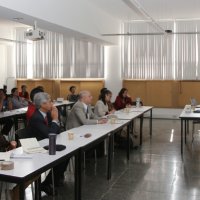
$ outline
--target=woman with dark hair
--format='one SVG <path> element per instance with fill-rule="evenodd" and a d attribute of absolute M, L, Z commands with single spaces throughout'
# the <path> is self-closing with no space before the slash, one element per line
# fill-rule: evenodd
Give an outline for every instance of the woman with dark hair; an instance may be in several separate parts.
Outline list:
<path fill-rule="evenodd" d="M 132 101 L 129 95 L 128 94 L 128 90 L 126 88 L 122 88 L 119 93 L 117 97 L 116 98 L 114 105 L 115 105 L 115 109 L 117 110 L 122 109 L 128 107 L 130 107 L 132 105 Z"/>
<path fill-rule="evenodd" d="M 19 96 L 24 98 L 28 100 L 29 100 L 29 93 L 25 90 L 27 89 L 26 85 L 22 85 L 21 88 L 21 92 L 19 92 Z"/>
<path fill-rule="evenodd" d="M 79 97 L 78 93 L 77 95 L 76 92 L 76 87 L 75 86 L 71 86 L 69 89 L 69 90 L 71 94 L 70 93 L 67 97 L 67 100 L 73 102 L 77 102 Z"/>
<path fill-rule="evenodd" d="M 105 115 L 113 113 L 116 110 L 112 109 L 113 110 L 109 111 L 109 107 L 108 105 L 110 102 L 112 95 L 111 91 L 107 90 L 106 90 L 102 92 L 99 98 L 99 99 L 96 104 L 94 109 L 94 113 L 99 117 L 105 116 Z"/>

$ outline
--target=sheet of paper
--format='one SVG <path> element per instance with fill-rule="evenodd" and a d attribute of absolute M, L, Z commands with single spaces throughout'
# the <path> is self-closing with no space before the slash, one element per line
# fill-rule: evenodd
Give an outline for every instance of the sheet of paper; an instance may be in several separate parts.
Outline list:
<path fill-rule="evenodd" d="M 44 148 L 40 147 L 40 146 L 36 138 L 28 138 L 24 139 L 20 139 L 20 142 L 22 146 L 24 152 L 29 153 L 43 153 L 47 152 Z"/>
<path fill-rule="evenodd" d="M 10 161 L 11 152 L 0 152 L 0 161 Z"/>

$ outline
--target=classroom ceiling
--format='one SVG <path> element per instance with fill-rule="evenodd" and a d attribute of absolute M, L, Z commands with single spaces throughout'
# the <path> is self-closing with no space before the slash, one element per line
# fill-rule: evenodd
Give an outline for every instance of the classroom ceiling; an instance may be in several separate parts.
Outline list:
<path fill-rule="evenodd" d="M 133 33 L 145 34 L 159 32 L 157 33 L 165 32 L 165 30 L 172 30 L 172 32 L 193 34 L 200 31 L 200 10 L 199 12 L 200 4 L 200 0 L 87 0 L 102 10 L 115 18 L 116 18 L 122 22 L 129 23 L 137 23 L 138 29 L 133 31 Z M 175 32 L 174 28 L 174 22 L 177 22 L 178 25 Z M 146 23 L 146 30 L 144 27 L 144 23 Z M 109 35 L 111 33 L 102 33 Z M 112 35 L 117 34 L 116 32 Z M 142 23 L 142 28 L 140 27 Z"/>
<path fill-rule="evenodd" d="M 139 10 L 144 10 L 150 16 L 156 20 L 165 19 L 174 19 L 172 20 L 181 19 L 196 19 L 196 18 L 200 19 L 200 14 L 199 10 L 200 6 L 200 1 L 198 0 L 87 0 L 109 14 L 118 19 L 123 21 L 126 20 L 145 20 L 144 16 L 137 14 L 141 11 Z"/>
<path fill-rule="evenodd" d="M 200 32 L 200 0 L 87 0 L 87 1 L 100 9 L 104 12 L 121 21 L 127 23 L 137 23 L 138 29 L 133 31 L 133 33 L 143 33 L 145 34 L 159 32 L 163 32 L 166 30 L 171 30 L 175 32 L 173 23 L 174 21 L 178 22 L 182 25 L 177 27 L 176 32 L 186 32 L 184 33 L 193 32 Z M 17 27 L 21 27 L 26 26 L 16 21 L 11 21 L 0 19 L 0 26 L 3 27 L 7 26 L 15 28 Z M 101 34 L 120 34 L 118 33 L 107 33 L 105 32 Z M 144 28 L 144 24 L 147 26 Z"/>

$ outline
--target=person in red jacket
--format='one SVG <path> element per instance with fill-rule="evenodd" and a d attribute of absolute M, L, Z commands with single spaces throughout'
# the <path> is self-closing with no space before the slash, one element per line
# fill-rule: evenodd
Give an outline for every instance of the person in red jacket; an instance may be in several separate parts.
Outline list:
<path fill-rule="evenodd" d="M 119 110 L 124 108 L 129 107 L 132 105 L 132 100 L 130 96 L 128 94 L 128 90 L 126 88 L 122 88 L 119 93 L 117 97 L 116 98 L 114 105 L 116 110 Z"/>
<path fill-rule="evenodd" d="M 28 108 L 26 115 L 27 123 L 29 122 L 29 121 L 36 109 L 35 105 L 33 103 L 34 98 L 35 94 L 40 93 L 38 92 L 43 92 L 45 91 L 40 88 L 37 87 L 35 88 L 31 91 L 30 96 L 31 101 L 29 101 Z"/>
<path fill-rule="evenodd" d="M 21 92 L 19 92 L 19 96 L 24 98 L 28 100 L 29 100 L 29 93 L 25 90 L 27 89 L 26 85 L 22 85 L 21 88 Z"/>

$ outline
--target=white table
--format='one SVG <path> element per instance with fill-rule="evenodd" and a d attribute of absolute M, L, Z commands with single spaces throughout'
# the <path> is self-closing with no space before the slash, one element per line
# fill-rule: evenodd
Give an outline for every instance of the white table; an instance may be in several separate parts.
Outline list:
<path fill-rule="evenodd" d="M 143 133 L 142 129 L 143 127 L 143 117 L 144 113 L 149 112 L 150 112 L 149 122 L 150 136 L 151 138 L 152 136 L 152 111 L 153 107 L 151 106 L 142 106 L 140 107 L 132 107 L 127 110 L 128 109 L 123 109 L 115 112 L 115 114 L 118 118 L 119 119 L 123 119 L 132 120 L 132 124 L 133 124 L 133 120 L 138 117 L 140 118 L 140 145 L 142 145 L 142 139 Z"/>
<path fill-rule="evenodd" d="M 54 104 L 54 106 L 58 107 L 61 106 L 71 106 L 75 104 L 75 102 L 72 102 L 67 100 L 63 100 L 62 102 L 55 101 Z"/>
<path fill-rule="evenodd" d="M 21 118 L 25 118 L 26 113 L 28 109 L 28 107 L 23 107 L 25 108 L 21 108 L 8 111 L 2 112 L 0 112 L 0 119 L 3 118 L 12 118 L 14 120 L 15 130 L 19 129 L 18 128 L 18 119 Z M 54 102 L 54 105 L 59 108 L 60 107 L 64 106 L 66 108 L 68 106 L 73 106 L 74 104 L 74 102 L 70 102 L 70 101 L 65 100 L 62 102 Z"/>
<path fill-rule="evenodd" d="M 87 125 L 72 129 L 69 131 L 74 133 L 74 139 L 69 141 L 68 136 L 68 131 L 63 132 L 57 136 L 56 143 L 66 145 L 66 149 L 62 151 L 56 152 L 56 155 L 49 155 L 48 152 L 43 154 L 42 153 L 28 154 L 33 158 L 23 158 L 11 159 L 14 163 L 14 169 L 5 171 L 6 170 L 0 170 L 0 180 L 13 183 L 16 183 L 20 185 L 20 199 L 24 199 L 24 186 L 25 182 L 29 180 L 55 166 L 61 162 L 65 159 L 75 156 L 75 200 L 81 199 L 81 157 L 82 151 L 85 151 L 85 149 L 89 148 L 93 145 L 96 145 L 107 137 L 109 137 L 112 131 L 124 126 L 128 123 L 128 120 L 121 120 L 121 123 L 115 124 L 105 124 L 91 125 Z M 42 147 L 48 145 L 48 139 L 45 139 L 39 142 Z M 108 165 L 108 172 L 111 172 L 111 160 L 109 160 Z M 85 133 L 91 133 L 92 136 L 88 138 L 83 137 Z M 19 148 L 14 151 L 19 153 L 23 148 Z M 112 152 L 110 151 L 109 156 Z M 108 149 L 112 149 L 111 147 Z"/>
<path fill-rule="evenodd" d="M 56 155 L 49 155 L 47 151 L 47 153 L 43 153 L 29 154 L 32 158 L 20 158 L 10 159 L 15 162 L 14 163 L 14 169 L 12 170 L 0 170 L 0 181 L 10 182 L 12 183 L 16 183 L 20 185 L 20 200 L 24 199 L 24 186 L 26 181 L 31 180 L 35 177 L 52 168 L 64 160 L 70 158 L 71 156 L 75 156 L 75 162 L 76 168 L 79 163 L 78 155 L 79 147 L 75 146 L 68 146 L 65 150 L 58 152 L 56 152 Z M 80 192 L 78 191 L 80 182 L 78 182 L 79 172 L 78 170 L 75 170 L 75 198 L 76 200 L 80 199 Z M 48 145 L 48 138 L 41 142 L 46 145 L 47 143 Z M 20 151 L 21 147 L 17 149 L 13 151 Z"/>
<path fill-rule="evenodd" d="M 186 107 L 189 105 L 186 105 L 179 117 L 181 120 L 181 154 L 183 154 L 183 130 L 184 128 L 183 127 L 185 122 L 185 145 L 186 143 L 186 133 L 189 127 L 188 127 L 189 125 L 188 124 L 189 120 L 200 120 L 200 113 L 195 113 L 192 111 L 188 112 L 186 109 Z"/>
<path fill-rule="evenodd" d="M 56 143 L 66 145 L 67 148 L 64 150 L 56 153 L 56 155 L 51 156 L 47 154 L 34 154 L 32 159 L 13 159 L 15 164 L 15 169 L 8 171 L 0 171 L 0 180 L 15 183 L 20 184 L 20 199 L 24 199 L 24 185 L 26 181 L 30 180 L 37 175 L 39 175 L 49 169 L 55 166 L 61 162 L 65 159 L 75 156 L 75 200 L 81 200 L 81 158 L 82 152 L 96 145 L 102 141 L 106 138 L 110 139 L 109 140 L 108 151 L 108 159 L 107 178 L 110 179 L 111 177 L 111 166 L 113 141 L 112 137 L 114 133 L 125 126 L 127 126 L 127 145 L 127 159 L 129 159 L 129 153 L 130 149 L 129 147 L 130 125 L 131 121 L 135 118 L 142 115 L 146 110 L 141 110 L 141 112 L 136 110 L 135 112 L 131 112 L 127 115 L 132 117 L 127 120 L 127 116 L 113 124 L 107 123 L 108 124 L 86 125 L 66 131 L 58 135 Z M 68 140 L 68 132 L 74 132 L 74 140 Z M 44 146 L 48 144 L 48 139 L 40 141 L 40 145 Z M 87 133 L 91 133 L 91 137 L 87 138 L 83 137 Z M 125 113 L 119 113 L 119 119 L 123 117 Z"/>

